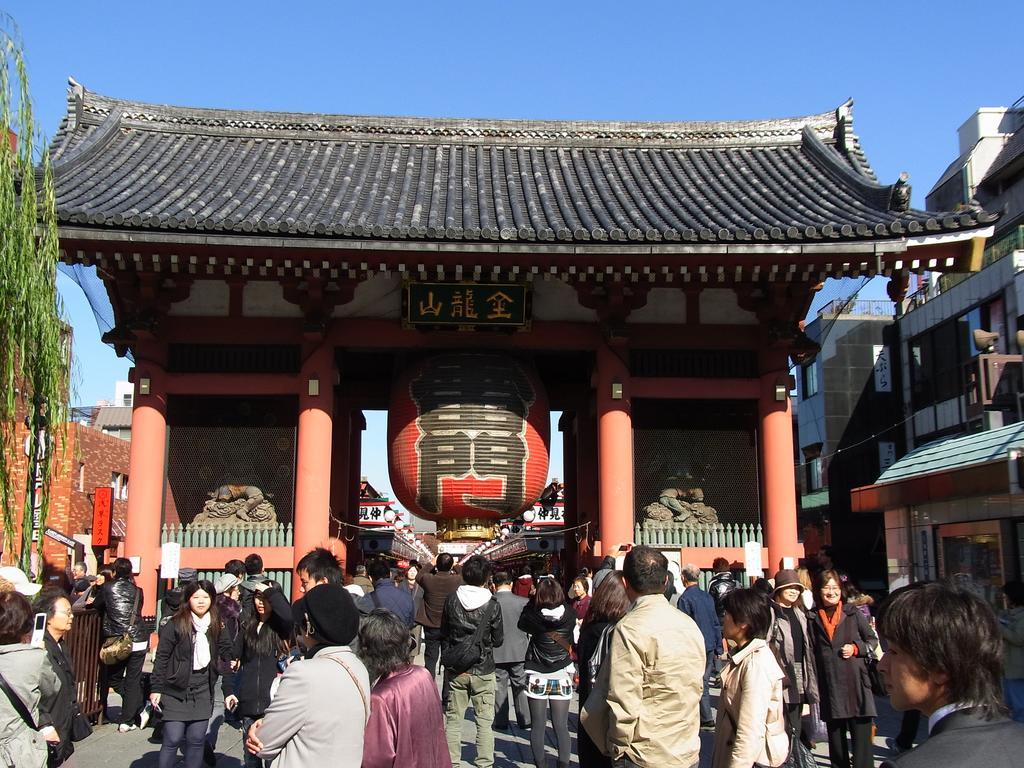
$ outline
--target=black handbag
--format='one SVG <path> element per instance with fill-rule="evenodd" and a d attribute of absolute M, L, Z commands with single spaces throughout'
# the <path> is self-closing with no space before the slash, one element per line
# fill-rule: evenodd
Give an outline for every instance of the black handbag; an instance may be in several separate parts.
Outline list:
<path fill-rule="evenodd" d="M 73 742 L 77 742 L 82 741 L 92 734 L 93 729 L 87 718 L 81 712 L 77 702 L 74 703 L 74 711 L 71 722 L 70 737 Z"/>
<path fill-rule="evenodd" d="M 869 682 L 872 694 L 876 696 L 888 696 L 884 679 L 878 668 L 877 660 L 873 656 L 869 656 L 866 660 Z"/>

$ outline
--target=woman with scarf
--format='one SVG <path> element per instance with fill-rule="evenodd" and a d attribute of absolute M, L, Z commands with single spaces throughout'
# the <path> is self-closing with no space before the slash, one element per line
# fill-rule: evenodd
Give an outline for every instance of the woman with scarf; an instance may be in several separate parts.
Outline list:
<path fill-rule="evenodd" d="M 292 608 L 279 586 L 270 579 L 253 583 L 253 614 L 243 620 L 241 632 L 240 668 L 234 680 L 234 692 L 225 698 L 225 706 L 241 718 L 244 733 L 257 720 L 263 717 L 271 702 L 271 688 L 279 671 L 278 663 L 287 656 L 293 625 Z M 248 768 L 261 768 L 266 762 L 247 752 L 243 764 Z"/>
<path fill-rule="evenodd" d="M 825 570 L 818 576 L 816 602 L 818 608 L 812 616 L 810 634 L 816 664 L 821 716 L 827 728 L 831 766 L 835 768 L 849 768 L 852 750 L 853 768 L 869 768 L 873 767 L 872 744 L 872 719 L 877 713 L 870 685 L 866 661 L 875 649 L 877 638 L 859 607 L 842 602 L 842 578 L 835 570 Z"/>
<path fill-rule="evenodd" d="M 207 725 L 213 709 L 213 693 L 219 667 L 231 662 L 231 649 L 228 634 L 223 632 L 214 599 L 216 592 L 212 583 L 203 580 L 186 584 L 181 605 L 171 620 L 161 628 L 152 677 L 152 690 L 150 701 L 154 708 L 163 712 L 163 733 L 158 768 L 174 768 L 179 746 L 184 741 L 184 768 L 199 768 L 203 761 Z"/>
<path fill-rule="evenodd" d="M 568 602 L 561 586 L 553 577 L 544 576 L 539 579 L 534 596 L 523 610 L 517 627 L 531 636 L 525 662 L 531 721 L 531 744 L 535 765 L 539 768 L 545 767 L 545 743 L 547 712 L 549 705 L 558 748 L 558 768 L 568 768 L 571 752 L 571 739 L 568 729 L 568 713 L 574 690 L 573 680 L 575 669 L 572 657 L 573 636 L 576 626 L 576 613 Z"/>

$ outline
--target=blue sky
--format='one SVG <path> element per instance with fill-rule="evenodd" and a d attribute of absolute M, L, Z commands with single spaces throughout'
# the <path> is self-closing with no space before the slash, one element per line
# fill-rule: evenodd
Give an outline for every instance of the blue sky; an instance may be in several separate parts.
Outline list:
<path fill-rule="evenodd" d="M 761 118 L 823 112 L 854 97 L 854 126 L 881 181 L 892 182 L 904 169 L 910 173 L 915 205 L 923 206 L 925 193 L 957 152 L 956 129 L 977 107 L 1007 105 L 1024 95 L 1019 46 L 1004 30 L 1019 30 L 1024 17 L 1021 0 L 992 0 L 973 7 L 944 0 L 891 2 L 826 0 L 625 2 L 400 0 L 387 3 L 317 2 L 75 2 L 9 1 L 0 6 L 16 20 L 24 42 L 38 126 L 52 136 L 64 112 L 67 76 L 73 76 L 89 89 L 117 97 L 194 106 L 362 114 L 531 118 L 672 120 Z M 113 396 L 113 381 L 126 376 L 127 365 L 99 342 L 95 324 L 78 287 L 61 277 L 61 289 L 75 334 L 77 404 Z M 364 472 L 379 486 L 387 487 L 382 416 L 371 416 L 364 444 Z M 557 440 L 552 472 L 561 474 Z"/>

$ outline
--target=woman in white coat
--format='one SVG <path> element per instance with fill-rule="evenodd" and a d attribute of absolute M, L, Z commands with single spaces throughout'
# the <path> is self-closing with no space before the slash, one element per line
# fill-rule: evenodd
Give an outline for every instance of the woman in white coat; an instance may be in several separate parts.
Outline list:
<path fill-rule="evenodd" d="M 722 673 L 723 686 L 718 708 L 712 768 L 751 768 L 755 766 L 781 766 L 788 757 L 788 739 L 785 726 L 783 683 L 785 675 L 764 638 L 771 623 L 771 609 L 764 595 L 754 589 L 735 589 L 724 597 L 723 635 L 730 643 L 729 660 Z"/>

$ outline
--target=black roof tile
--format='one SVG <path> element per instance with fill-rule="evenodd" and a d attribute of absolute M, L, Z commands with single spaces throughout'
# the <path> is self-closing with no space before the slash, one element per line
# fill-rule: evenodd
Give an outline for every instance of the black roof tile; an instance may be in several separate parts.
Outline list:
<path fill-rule="evenodd" d="M 852 131 L 849 103 L 830 113 L 776 120 L 672 123 L 531 121 L 361 117 L 212 110 L 142 104 L 98 95 L 72 84 L 67 115 L 52 145 L 59 219 L 66 224 L 137 229 L 274 233 L 299 237 L 549 242 L 724 241 L 791 242 L 824 239 L 879 239 L 896 234 L 968 228 L 983 223 L 974 215 L 889 210 L 892 187 L 878 184 Z"/>

